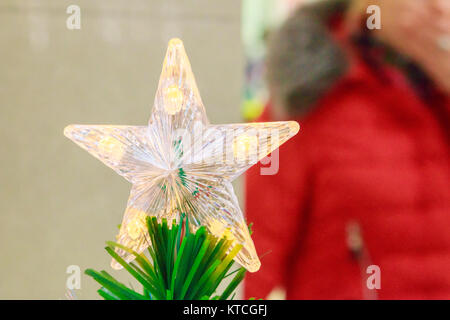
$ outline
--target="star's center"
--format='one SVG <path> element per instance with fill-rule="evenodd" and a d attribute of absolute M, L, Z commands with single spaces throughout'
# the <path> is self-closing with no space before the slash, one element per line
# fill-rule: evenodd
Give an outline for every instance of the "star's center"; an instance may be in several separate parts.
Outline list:
<path fill-rule="evenodd" d="M 173 184 L 186 186 L 186 174 L 183 168 L 172 168 L 174 169 L 165 170 L 161 176 L 168 184 L 175 185 Z"/>

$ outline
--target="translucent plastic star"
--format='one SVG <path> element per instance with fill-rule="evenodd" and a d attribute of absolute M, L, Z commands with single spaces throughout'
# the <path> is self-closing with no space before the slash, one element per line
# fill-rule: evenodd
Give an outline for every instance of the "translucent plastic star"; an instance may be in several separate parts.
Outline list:
<path fill-rule="evenodd" d="M 186 214 L 193 230 L 204 225 L 210 232 L 219 237 L 225 237 L 243 246 L 235 260 L 251 272 L 257 271 L 261 265 L 231 183 L 237 177 L 297 133 L 300 128 L 296 122 L 280 122 L 216 125 L 209 124 L 183 44 L 180 39 L 172 39 L 169 43 L 148 126 L 80 125 L 70 125 L 64 130 L 65 135 L 133 184 L 117 240 L 121 244 L 131 248 L 140 253 L 150 245 L 145 225 L 145 216 L 150 215 L 158 218 L 177 219 L 181 213 Z M 122 250 L 116 251 L 128 262 L 133 260 L 133 256 Z M 113 259 L 112 267 L 120 270 L 120 265 Z"/>

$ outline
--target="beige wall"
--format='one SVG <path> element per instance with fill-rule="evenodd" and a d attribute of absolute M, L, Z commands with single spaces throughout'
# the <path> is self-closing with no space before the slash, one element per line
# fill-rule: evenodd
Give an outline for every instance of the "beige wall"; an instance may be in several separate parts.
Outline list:
<path fill-rule="evenodd" d="M 240 37 L 240 1 L 180 0 L 176 1 L 138 0 L 32 0 L 28 1 L 2 0 L 0 4 L 0 298 L 49 299 L 65 299 L 66 266 L 79 265 L 83 270 L 89 267 L 109 270 L 109 258 L 103 248 L 105 241 L 114 239 L 126 204 L 130 186 L 125 180 L 63 136 L 63 128 L 69 123 L 102 124 L 145 124 L 149 116 L 167 42 L 173 36 L 183 38 L 211 123 L 239 122 L 240 91 L 243 75 L 243 62 Z M 81 30 L 69 31 L 66 27 L 66 7 L 74 3 L 81 7 Z M 83 275 L 81 290 L 75 291 L 79 299 L 96 298 L 97 284 Z"/>

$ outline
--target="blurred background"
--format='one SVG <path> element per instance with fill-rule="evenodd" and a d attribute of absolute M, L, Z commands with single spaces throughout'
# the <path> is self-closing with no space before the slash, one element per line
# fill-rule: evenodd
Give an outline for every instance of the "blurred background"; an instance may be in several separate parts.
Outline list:
<path fill-rule="evenodd" d="M 128 182 L 63 136 L 63 130 L 69 123 L 142 125 L 148 122 L 168 41 L 175 36 L 183 40 L 210 121 L 217 124 L 247 121 L 293 119 L 302 122 L 302 133 L 285 146 L 279 175 L 262 178 L 257 168 L 248 175 L 246 188 L 242 177 L 234 183 L 241 206 L 258 229 L 254 237 L 258 253 L 263 256 L 261 271 L 247 278 L 247 296 L 283 298 L 287 292 L 287 298 L 378 298 L 377 294 L 367 293 L 364 274 L 368 262 L 381 266 L 387 298 L 450 298 L 450 276 L 445 272 L 450 264 L 450 235 L 448 231 L 450 207 L 449 137 L 450 47 L 450 2 L 446 0 L 397 0 L 398 8 L 389 0 L 373 0 L 383 9 L 383 29 L 376 37 L 360 31 L 361 15 L 365 18 L 369 0 L 243 0 L 217 1 L 194 0 L 0 0 L 0 299 L 67 299 L 67 268 L 72 265 L 99 270 L 107 269 L 121 281 L 129 281 L 129 275 L 109 269 L 110 257 L 104 250 L 105 241 L 114 239 L 125 209 L 130 189 Z M 70 294 L 80 299 L 97 299 L 98 284 L 82 274 L 81 287 Z M 81 29 L 69 30 L 66 25 L 71 4 L 81 8 Z M 319 2 L 327 4 L 300 13 L 295 10 L 305 4 L 314 6 Z M 309 117 L 310 107 L 322 106 L 328 113 L 315 112 Z M 356 56 L 343 49 L 350 44 L 358 48 Z M 393 100 L 382 100 L 386 91 Z M 343 86 L 333 90 L 335 84 L 342 80 Z M 377 65 L 381 50 L 384 60 Z M 361 238 L 365 231 L 368 247 Z"/>

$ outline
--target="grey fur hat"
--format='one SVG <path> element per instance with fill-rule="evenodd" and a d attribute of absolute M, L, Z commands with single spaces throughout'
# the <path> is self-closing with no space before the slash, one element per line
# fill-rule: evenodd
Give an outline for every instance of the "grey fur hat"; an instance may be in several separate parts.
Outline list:
<path fill-rule="evenodd" d="M 326 23 L 331 15 L 338 10 L 345 10 L 349 1 L 332 0 L 303 6 L 291 15 L 279 29 L 274 31 L 269 37 L 266 65 L 266 78 L 274 103 L 286 109 L 290 115 L 295 115 L 307 113 L 325 93 L 347 69 L 347 60 L 342 50 L 332 37 Z"/>

